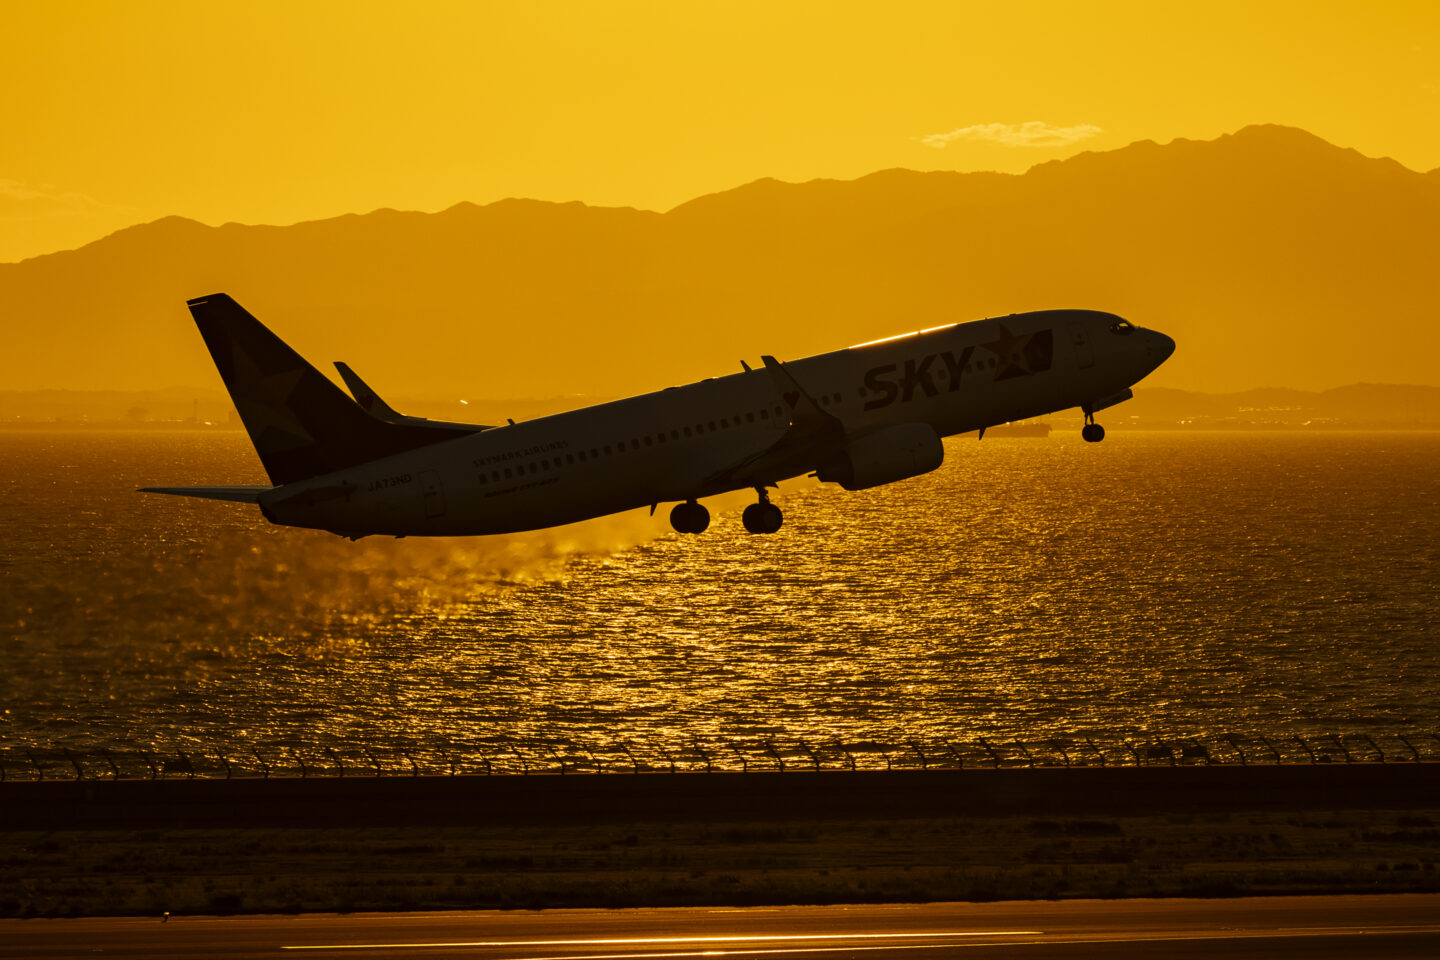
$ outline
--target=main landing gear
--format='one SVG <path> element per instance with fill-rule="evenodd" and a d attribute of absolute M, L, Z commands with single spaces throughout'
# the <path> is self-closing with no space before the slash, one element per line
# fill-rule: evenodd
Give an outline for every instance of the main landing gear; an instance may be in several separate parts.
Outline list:
<path fill-rule="evenodd" d="M 673 528 L 680 533 L 698 534 L 702 532 L 709 526 L 710 516 L 708 509 L 693 499 L 676 505 L 671 511 L 670 520 Z"/>
<path fill-rule="evenodd" d="M 1105 435 L 1104 427 L 1094 421 L 1094 413 L 1088 409 L 1084 409 L 1086 423 L 1082 428 L 1082 438 L 1087 442 L 1096 443 L 1104 439 Z"/>
<path fill-rule="evenodd" d="M 760 501 L 749 506 L 742 512 L 742 521 L 745 528 L 749 533 L 769 534 L 777 532 L 783 523 L 783 515 L 780 509 L 770 502 L 768 493 L 764 487 L 757 487 L 756 490 Z"/>
<path fill-rule="evenodd" d="M 742 512 L 742 523 L 749 533 L 768 534 L 778 532 L 783 522 L 782 511 L 769 500 L 768 493 L 763 487 L 756 487 L 760 501 L 749 506 Z M 669 514 L 672 527 L 679 533 L 698 534 L 706 530 L 710 521 L 710 514 L 707 508 L 693 499 L 676 505 Z"/>

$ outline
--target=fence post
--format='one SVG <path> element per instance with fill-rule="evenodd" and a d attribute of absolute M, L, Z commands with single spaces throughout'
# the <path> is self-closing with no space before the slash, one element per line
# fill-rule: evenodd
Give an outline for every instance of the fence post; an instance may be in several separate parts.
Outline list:
<path fill-rule="evenodd" d="M 420 775 L 418 765 L 409 752 L 401 750 L 401 754 L 410 764 L 412 768 L 412 777 L 419 777 Z"/>
<path fill-rule="evenodd" d="M 1405 735 L 1397 735 L 1399 740 L 1411 751 L 1413 762 L 1421 762 L 1421 758 L 1418 750 Z"/>
<path fill-rule="evenodd" d="M 378 778 L 382 775 L 381 765 L 370 749 L 367 747 L 362 750 L 370 762 L 374 770 L 374 776 Z"/>
<path fill-rule="evenodd" d="M 1293 739 L 1298 742 L 1310 757 L 1310 762 L 1314 764 L 1319 762 L 1314 751 L 1306 741 L 1298 735 L 1294 735 Z"/>
<path fill-rule="evenodd" d="M 928 761 L 917 741 L 912 740 L 908 743 L 916 753 L 922 770 L 928 770 Z"/>
<path fill-rule="evenodd" d="M 1096 755 L 1099 760 L 1099 764 L 1103 767 L 1107 766 L 1107 760 L 1103 752 L 1097 747 L 1092 738 L 1086 737 L 1086 743 Z"/>
<path fill-rule="evenodd" d="M 194 766 L 187 754 L 177 748 L 177 756 L 182 762 L 187 773 L 187 779 L 195 779 L 195 774 Z"/>
<path fill-rule="evenodd" d="M 67 747 L 63 749 L 64 754 L 76 771 L 76 780 L 80 780 L 84 779 L 83 770 L 77 759 Z"/>
<path fill-rule="evenodd" d="M 339 778 L 345 778 L 345 770 L 343 760 L 332 747 L 328 746 L 325 749 L 326 754 L 335 762 Z"/>
<path fill-rule="evenodd" d="M 252 753 L 260 764 L 262 769 L 262 776 L 264 779 L 268 779 L 270 774 L 269 763 L 259 754 L 258 749 L 252 749 Z"/>
<path fill-rule="evenodd" d="M 954 744 L 947 739 L 943 741 L 949 752 L 956 762 L 956 769 L 964 769 L 964 761 Z"/>
<path fill-rule="evenodd" d="M 985 737 L 978 737 L 978 742 L 990 757 L 992 768 L 999 768 L 1001 759 L 998 753 L 991 745 Z"/>

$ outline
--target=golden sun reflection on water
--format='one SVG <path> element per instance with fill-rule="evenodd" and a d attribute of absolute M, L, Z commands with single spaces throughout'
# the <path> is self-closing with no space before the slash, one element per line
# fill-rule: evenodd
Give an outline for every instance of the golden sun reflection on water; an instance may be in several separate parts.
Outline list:
<path fill-rule="evenodd" d="M 643 511 L 536 534 L 458 540 L 350 541 L 266 525 L 241 507 L 146 498 L 130 492 L 167 463 L 189 483 L 247 470 L 243 438 L 185 435 L 4 436 L 22 475 L 10 484 L 4 635 L 12 705 L 3 732 L 7 744 L 86 747 L 173 743 L 214 748 L 238 741 L 357 752 L 370 748 L 501 753 L 508 744 L 554 743 L 560 749 L 725 748 L 726 742 L 890 743 L 963 739 L 1399 730 L 1435 725 L 1440 658 L 1432 621 L 1440 532 L 1440 442 L 1434 435 L 1117 435 L 1097 448 L 1073 438 L 950 441 L 944 468 L 921 479 L 855 494 L 797 482 L 781 489 L 787 524 L 776 537 L 747 536 L 738 524 L 739 495 L 720 505 L 706 535 L 680 538 Z"/>

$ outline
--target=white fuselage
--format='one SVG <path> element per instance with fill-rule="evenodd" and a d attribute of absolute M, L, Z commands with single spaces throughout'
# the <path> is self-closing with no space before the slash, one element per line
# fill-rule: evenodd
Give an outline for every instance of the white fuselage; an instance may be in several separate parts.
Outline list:
<path fill-rule="evenodd" d="M 749 476 L 731 469 L 776 447 L 790 430 L 798 397 L 772 369 L 756 369 L 477 433 L 276 488 L 259 497 L 265 516 L 278 523 L 324 529 L 348 535 L 474 535 L 542 528 L 658 503 L 688 500 L 814 472 L 821 464 L 801 460 L 779 468 L 784 475 Z M 1168 337 L 1128 325 L 1113 314 L 1070 310 L 1029 313 L 954 325 L 785 363 L 784 369 L 814 405 L 840 423 L 847 438 L 858 438 L 898 424 L 926 423 L 941 437 L 1077 406 L 1100 405 L 1151 372 L 1174 348 Z"/>

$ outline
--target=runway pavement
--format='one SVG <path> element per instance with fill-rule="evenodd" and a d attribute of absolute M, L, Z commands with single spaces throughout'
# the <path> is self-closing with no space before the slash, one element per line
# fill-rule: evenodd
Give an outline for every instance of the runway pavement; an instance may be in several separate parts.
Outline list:
<path fill-rule="evenodd" d="M 0 920 L 0 958 L 143 957 L 272 958 L 354 958 L 358 960 L 461 957 L 483 960 L 677 960 L 700 957 L 895 960 L 1018 958 L 1033 960 L 1124 957 L 1327 958 L 1440 958 L 1440 895 L 1387 895 L 1188 900 L 1063 901 L 802 907 L 521 911 L 403 914 L 45 920 Z"/>

